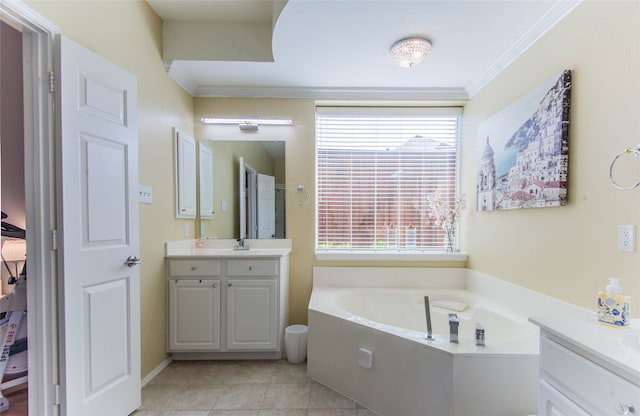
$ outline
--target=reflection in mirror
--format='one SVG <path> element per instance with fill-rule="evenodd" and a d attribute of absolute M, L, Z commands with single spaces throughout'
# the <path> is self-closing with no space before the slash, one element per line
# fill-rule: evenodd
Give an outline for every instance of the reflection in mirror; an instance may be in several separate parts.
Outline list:
<path fill-rule="evenodd" d="M 200 236 L 218 238 L 286 238 L 285 219 L 285 143 L 273 141 L 231 141 L 215 140 L 206 142 L 213 154 L 213 207 L 214 215 L 210 218 L 200 218 Z M 263 193 L 262 199 L 259 194 L 258 177 L 272 177 L 266 189 L 272 188 L 273 197 L 271 202 L 265 203 L 269 198 Z M 273 221 L 274 226 L 265 226 Z M 250 169 L 252 173 L 247 174 L 247 169 Z M 263 180 L 260 188 L 264 188 Z M 241 158 L 243 168 L 241 173 Z"/>

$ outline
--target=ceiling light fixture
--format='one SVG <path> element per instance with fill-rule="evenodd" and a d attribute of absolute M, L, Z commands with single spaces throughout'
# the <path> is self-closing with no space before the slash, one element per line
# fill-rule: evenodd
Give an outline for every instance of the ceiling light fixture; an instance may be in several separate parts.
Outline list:
<path fill-rule="evenodd" d="M 258 117 L 202 117 L 201 120 L 203 124 L 210 124 L 248 126 L 270 125 L 289 126 L 293 126 L 293 121 L 290 119 L 262 118 Z"/>
<path fill-rule="evenodd" d="M 424 38 L 415 37 L 413 38 L 408 38 L 400 40 L 391 46 L 390 53 L 393 61 L 402 67 L 409 68 L 425 60 L 432 50 L 432 45 L 430 41 Z"/>

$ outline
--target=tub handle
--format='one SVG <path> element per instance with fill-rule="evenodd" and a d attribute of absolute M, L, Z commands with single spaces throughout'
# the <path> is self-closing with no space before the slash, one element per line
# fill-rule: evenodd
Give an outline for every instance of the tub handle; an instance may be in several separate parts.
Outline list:
<path fill-rule="evenodd" d="M 617 414 L 622 415 L 628 415 L 634 413 L 634 409 L 632 405 L 626 405 L 619 402 L 615 402 L 614 408 Z"/>

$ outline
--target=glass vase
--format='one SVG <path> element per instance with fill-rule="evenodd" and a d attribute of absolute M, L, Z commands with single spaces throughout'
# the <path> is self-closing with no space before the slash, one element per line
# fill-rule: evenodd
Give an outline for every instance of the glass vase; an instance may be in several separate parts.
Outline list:
<path fill-rule="evenodd" d="M 453 225 L 452 225 L 446 224 L 448 225 L 443 225 L 444 234 L 443 239 L 443 246 L 444 252 L 450 253 L 453 252 L 454 234 L 454 230 Z"/>

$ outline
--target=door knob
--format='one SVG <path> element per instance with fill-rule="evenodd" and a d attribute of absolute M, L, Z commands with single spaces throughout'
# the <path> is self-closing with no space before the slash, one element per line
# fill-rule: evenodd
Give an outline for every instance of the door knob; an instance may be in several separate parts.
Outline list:
<path fill-rule="evenodd" d="M 124 265 L 128 266 L 129 267 L 133 267 L 134 265 L 138 265 L 143 263 L 143 261 L 139 258 L 135 256 L 129 256 L 125 262 Z"/>

